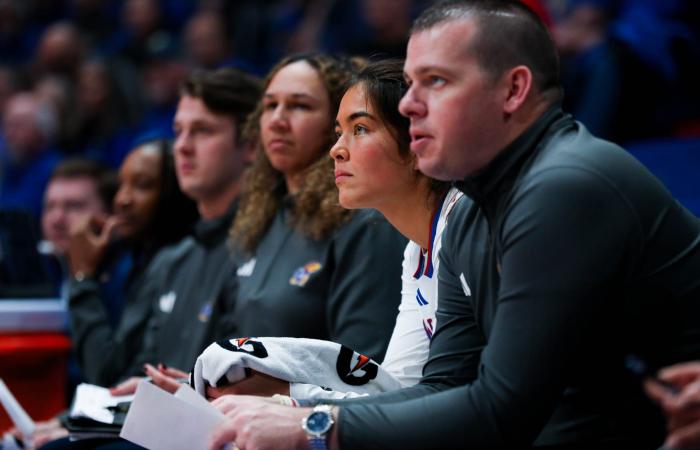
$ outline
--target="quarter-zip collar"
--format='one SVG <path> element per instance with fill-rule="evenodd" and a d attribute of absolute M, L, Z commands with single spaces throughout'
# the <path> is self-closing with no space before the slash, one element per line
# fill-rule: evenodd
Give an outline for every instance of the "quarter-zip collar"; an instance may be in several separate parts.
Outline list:
<path fill-rule="evenodd" d="M 232 203 L 224 215 L 220 217 L 207 220 L 201 219 L 195 224 L 193 235 L 195 239 L 207 247 L 213 247 L 218 245 L 226 239 L 230 227 L 238 207 L 238 197 Z"/>
<path fill-rule="evenodd" d="M 455 184 L 456 187 L 472 199 L 476 204 L 482 208 L 486 205 L 498 200 L 502 194 L 510 190 L 522 168 L 525 161 L 534 153 L 542 140 L 542 135 L 554 126 L 559 126 L 569 122 L 571 118 L 562 111 L 561 106 L 557 103 L 551 107 L 524 132 L 510 144 L 503 149 L 485 168 Z M 568 120 L 561 121 L 565 118 L 570 118 Z"/>

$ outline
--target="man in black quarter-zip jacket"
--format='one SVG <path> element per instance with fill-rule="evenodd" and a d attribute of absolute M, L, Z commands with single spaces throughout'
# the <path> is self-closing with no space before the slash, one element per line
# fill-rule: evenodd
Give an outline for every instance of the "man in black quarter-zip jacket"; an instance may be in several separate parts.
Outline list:
<path fill-rule="evenodd" d="M 241 447 L 302 448 L 305 433 L 291 422 L 307 415 L 318 423 L 322 414 L 335 415 L 335 424 L 325 431 L 323 444 L 329 448 L 400 449 L 485 448 L 616 448 L 657 449 L 664 439 L 664 419 L 645 394 L 639 381 L 627 367 L 632 360 L 654 370 L 666 364 L 700 357 L 700 222 L 671 196 L 664 186 L 622 148 L 592 136 L 585 127 L 561 111 L 557 56 L 549 34 L 537 17 L 517 0 L 466 0 L 435 4 L 417 19 L 411 32 L 404 71 L 410 86 L 398 109 L 411 120 L 411 146 L 422 172 L 437 179 L 452 180 L 474 201 L 456 208 L 443 238 L 436 333 L 422 383 L 412 388 L 340 404 L 328 412 L 298 408 L 287 412 L 290 423 L 282 421 L 282 407 L 243 400 L 228 405 L 228 422 L 215 431 L 210 448 L 232 439 Z M 319 449 L 319 438 L 309 437 Z"/>
<path fill-rule="evenodd" d="M 423 385 L 448 387 L 439 393 L 393 404 L 354 405 L 342 409 L 338 429 L 343 448 L 361 445 L 356 433 L 373 436 L 370 447 L 437 448 L 458 441 L 463 448 L 572 446 L 656 448 L 663 442 L 664 423 L 625 364 L 634 357 L 652 368 L 700 356 L 700 227 L 696 218 L 675 201 L 661 183 L 623 149 L 589 134 L 587 129 L 560 110 L 556 55 L 544 27 L 519 4 L 504 2 L 464 2 L 426 12 L 414 25 L 404 72 L 412 84 L 399 109 L 411 119 L 412 146 L 421 171 L 437 178 L 459 180 L 456 185 L 475 201 L 471 207 L 456 211 L 442 242 L 438 325 Z M 447 354 L 462 355 L 462 365 L 442 363 Z M 450 390 L 444 378 L 466 383 Z M 411 427 L 424 417 L 426 426 Z"/>

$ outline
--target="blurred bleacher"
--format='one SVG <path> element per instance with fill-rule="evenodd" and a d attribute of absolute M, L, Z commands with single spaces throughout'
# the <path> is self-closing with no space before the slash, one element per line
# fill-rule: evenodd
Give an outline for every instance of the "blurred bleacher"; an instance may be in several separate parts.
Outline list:
<path fill-rule="evenodd" d="M 665 184 L 677 200 L 696 215 L 700 217 L 700 137 L 680 137 L 630 142 L 624 146 Z"/>

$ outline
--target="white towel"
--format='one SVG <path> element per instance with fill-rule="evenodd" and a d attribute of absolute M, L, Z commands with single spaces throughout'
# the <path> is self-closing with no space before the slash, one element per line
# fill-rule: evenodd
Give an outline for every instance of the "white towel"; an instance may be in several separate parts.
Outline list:
<path fill-rule="evenodd" d="M 259 338 L 240 338 L 216 342 L 210 345 L 197 359 L 193 373 L 194 389 L 203 396 L 207 386 L 221 387 L 225 385 L 237 382 L 245 378 L 245 367 L 293 383 L 303 383 L 315 385 L 341 392 L 352 391 L 358 394 L 373 394 L 398 389 L 402 387 L 400 382 L 373 360 L 337 343 L 315 339 L 295 338 L 263 337 Z"/>

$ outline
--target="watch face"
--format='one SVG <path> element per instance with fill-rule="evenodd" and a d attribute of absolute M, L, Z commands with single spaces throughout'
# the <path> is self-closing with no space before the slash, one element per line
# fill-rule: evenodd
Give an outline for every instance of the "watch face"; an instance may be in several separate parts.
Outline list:
<path fill-rule="evenodd" d="M 311 432 L 320 434 L 328 431 L 332 425 L 331 418 L 330 414 L 321 411 L 317 411 L 310 414 L 307 419 L 306 424 L 307 429 Z"/>

